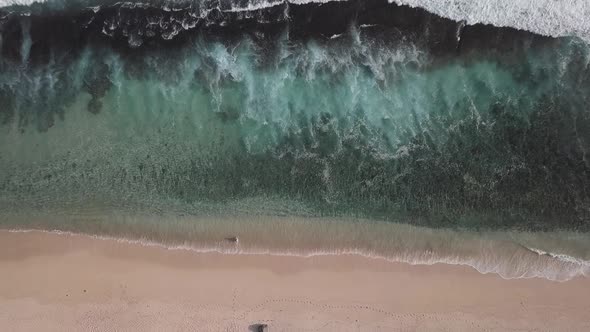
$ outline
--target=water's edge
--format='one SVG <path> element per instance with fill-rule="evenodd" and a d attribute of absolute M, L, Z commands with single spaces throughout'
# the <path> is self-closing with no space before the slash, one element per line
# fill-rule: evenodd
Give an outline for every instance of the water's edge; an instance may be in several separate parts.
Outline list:
<path fill-rule="evenodd" d="M 40 232 L 68 236 L 74 235 L 104 240 L 111 240 L 139 245 L 160 247 L 170 250 L 183 250 L 201 253 L 214 253 L 238 255 L 264 255 L 305 257 L 343 255 L 352 255 L 392 262 L 420 265 L 444 264 L 469 266 L 483 274 L 496 274 L 505 279 L 540 278 L 556 281 L 566 281 L 578 277 L 590 276 L 590 250 L 583 244 L 590 243 L 590 235 L 577 233 L 480 232 L 437 230 L 400 224 L 374 223 L 368 224 L 361 221 L 306 218 L 302 219 L 269 217 L 243 220 L 213 218 L 208 220 L 190 220 L 191 225 L 183 236 L 170 236 L 164 240 L 144 231 L 121 235 L 110 231 L 89 233 L 82 231 L 35 228 L 31 229 L 2 227 L 0 231 L 17 232 Z M 157 230 L 161 235 L 167 231 Z M 238 241 L 233 243 L 234 235 Z"/>

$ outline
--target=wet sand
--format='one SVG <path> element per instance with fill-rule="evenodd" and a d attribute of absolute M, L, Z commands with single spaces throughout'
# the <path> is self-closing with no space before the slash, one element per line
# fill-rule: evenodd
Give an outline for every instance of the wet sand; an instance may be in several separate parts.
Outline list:
<path fill-rule="evenodd" d="M 74 235 L 62 235 L 38 232 L 16 233 L 0 231 L 0 329 L 8 331 L 132 330 L 151 331 L 171 330 L 202 331 L 247 331 L 252 324 L 267 323 L 271 331 L 475 331 L 577 331 L 590 330 L 590 278 L 578 278 L 565 282 L 555 282 L 537 278 L 505 280 L 494 274 L 481 274 L 470 267 L 439 264 L 430 266 L 399 263 L 348 255 L 303 258 L 282 256 L 205 254 Z"/>

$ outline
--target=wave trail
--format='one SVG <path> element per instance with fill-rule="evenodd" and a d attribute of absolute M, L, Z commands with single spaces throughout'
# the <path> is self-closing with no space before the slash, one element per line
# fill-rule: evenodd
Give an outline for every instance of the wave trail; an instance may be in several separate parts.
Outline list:
<path fill-rule="evenodd" d="M 566 254 L 548 252 L 540 249 L 534 248 L 528 248 L 527 246 L 527 249 L 539 255 L 540 256 L 547 256 L 555 259 L 561 261 L 569 263 L 577 264 L 577 265 L 590 267 L 590 261 L 577 258 Z"/>

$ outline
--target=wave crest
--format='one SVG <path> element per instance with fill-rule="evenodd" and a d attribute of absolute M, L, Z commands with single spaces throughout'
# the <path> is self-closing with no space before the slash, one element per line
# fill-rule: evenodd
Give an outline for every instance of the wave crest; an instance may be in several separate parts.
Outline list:
<path fill-rule="evenodd" d="M 391 3 L 424 9 L 430 12 L 459 22 L 464 20 L 468 25 L 481 24 L 489 24 L 499 27 L 509 27 L 553 37 L 576 36 L 586 41 L 590 41 L 590 20 L 585 19 L 590 16 L 590 2 L 583 0 L 541 0 L 537 1 L 519 0 L 474 1 L 468 0 L 441 1 L 436 0 L 387 0 Z M 280 5 L 289 5 L 322 4 L 332 2 L 355 2 L 351 0 L 273 0 L 187 1 L 183 0 L 142 2 L 138 1 L 118 2 L 106 0 L 99 1 L 77 0 L 64 1 L 10 0 L 0 0 L 0 8 L 12 6 L 30 6 L 37 3 L 47 4 L 56 8 L 66 8 L 72 6 L 83 6 L 97 10 L 102 6 L 120 5 L 130 7 L 160 7 L 173 11 L 189 8 L 203 8 L 207 11 L 217 9 L 223 12 L 250 12 L 269 8 Z"/>

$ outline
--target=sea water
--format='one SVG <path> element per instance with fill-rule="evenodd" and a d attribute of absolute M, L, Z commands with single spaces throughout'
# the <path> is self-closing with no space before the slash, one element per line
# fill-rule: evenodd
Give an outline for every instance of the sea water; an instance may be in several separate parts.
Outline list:
<path fill-rule="evenodd" d="M 73 1 L 2 7 L 0 11 L 0 227 L 7 229 L 47 229 L 144 240 L 151 243 L 227 252 L 311 255 L 349 253 L 420 264 L 441 262 L 470 265 L 482 272 L 495 272 L 505 277 L 541 277 L 563 280 L 588 273 L 590 210 L 590 111 L 590 56 L 582 35 L 556 38 L 524 31 L 443 18 L 423 10 L 381 1 L 311 3 L 156 2 L 96 3 Z M 222 241 L 227 236 L 240 236 L 239 248 Z"/>

